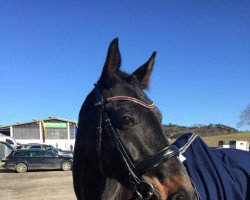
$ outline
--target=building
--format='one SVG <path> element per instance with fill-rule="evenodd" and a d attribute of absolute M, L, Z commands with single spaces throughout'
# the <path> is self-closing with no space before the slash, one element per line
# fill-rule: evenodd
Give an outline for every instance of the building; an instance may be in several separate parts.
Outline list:
<path fill-rule="evenodd" d="M 249 142 L 247 141 L 238 141 L 234 140 L 232 141 L 219 141 L 218 143 L 218 147 L 221 148 L 233 148 L 242 150 L 249 151 Z"/>
<path fill-rule="evenodd" d="M 228 141 L 219 141 L 218 143 L 218 147 L 221 148 L 230 148 L 230 142 Z"/>
<path fill-rule="evenodd" d="M 65 150 L 71 150 L 74 146 L 77 127 L 77 122 L 75 121 L 64 119 L 62 118 L 50 117 L 47 119 L 38 120 L 34 120 L 27 122 L 13 124 L 4 126 L 0 126 L 0 133 L 14 138 L 17 142 L 22 144 L 31 143 L 44 143 L 53 145 L 55 147 Z"/>

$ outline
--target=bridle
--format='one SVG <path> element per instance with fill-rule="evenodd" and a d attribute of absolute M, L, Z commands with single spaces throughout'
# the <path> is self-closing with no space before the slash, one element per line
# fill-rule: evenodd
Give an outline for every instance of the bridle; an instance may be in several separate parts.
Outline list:
<path fill-rule="evenodd" d="M 101 172 L 103 173 L 101 157 L 102 133 L 103 135 L 102 128 L 104 122 L 104 126 L 107 131 L 109 137 L 113 143 L 120 157 L 128 172 L 128 176 L 134 191 L 134 196 L 130 199 L 137 200 L 149 200 L 154 194 L 154 189 L 151 183 L 141 180 L 139 177 L 154 168 L 173 157 L 179 156 L 179 151 L 177 147 L 173 145 L 168 146 L 162 149 L 153 155 L 152 155 L 145 160 L 140 163 L 136 165 L 132 162 L 117 133 L 113 127 L 109 118 L 105 111 L 104 105 L 116 101 L 128 101 L 133 102 L 142 106 L 149 109 L 154 108 L 154 102 L 148 104 L 138 99 L 132 97 L 126 96 L 118 96 L 110 97 L 104 100 L 103 96 L 95 84 L 95 91 L 96 101 L 95 105 L 98 109 L 98 121 L 97 130 L 96 150 L 98 159 L 98 166 Z"/>
<path fill-rule="evenodd" d="M 176 146 L 172 145 L 167 146 L 145 160 L 140 163 L 136 165 L 132 162 L 118 135 L 113 127 L 109 118 L 105 111 L 104 105 L 116 101 L 128 101 L 133 102 L 146 108 L 151 110 L 155 106 L 154 102 L 149 104 L 142 101 L 133 97 L 125 96 L 117 96 L 111 97 L 104 99 L 96 84 L 95 85 L 95 91 L 96 103 L 94 104 L 98 109 L 98 122 L 96 136 L 96 148 L 98 165 L 100 172 L 104 173 L 102 168 L 101 153 L 102 137 L 102 133 L 103 121 L 109 137 L 114 144 L 115 147 L 128 171 L 128 176 L 130 181 L 133 186 L 134 194 L 130 200 L 149 200 L 155 193 L 153 186 L 151 183 L 141 180 L 139 177 L 143 175 L 147 172 L 173 157 L 179 156 L 179 150 Z M 191 178 L 190 179 L 191 183 L 195 190 L 195 199 L 201 200 L 199 193 L 193 182 Z M 156 193 L 156 198 L 161 199 Z"/>

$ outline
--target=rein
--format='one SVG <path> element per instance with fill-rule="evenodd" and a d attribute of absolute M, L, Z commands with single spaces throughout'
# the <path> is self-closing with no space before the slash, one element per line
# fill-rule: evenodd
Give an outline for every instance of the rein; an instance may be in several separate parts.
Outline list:
<path fill-rule="evenodd" d="M 173 157 L 179 156 L 179 151 L 177 147 L 173 145 L 168 146 L 164 148 L 158 152 L 135 166 L 131 160 L 118 135 L 113 127 L 109 118 L 105 111 L 104 104 L 111 103 L 115 101 L 128 101 L 133 102 L 142 106 L 146 108 L 151 109 L 155 106 L 154 102 L 149 104 L 135 98 L 127 96 L 118 96 L 110 97 L 104 100 L 103 96 L 95 84 L 95 89 L 96 101 L 95 105 L 98 109 L 98 119 L 96 148 L 98 159 L 98 165 L 101 172 L 103 173 L 101 158 L 102 131 L 103 123 L 108 133 L 108 135 L 114 144 L 125 166 L 128 171 L 128 176 L 134 188 L 134 195 L 131 200 L 149 200 L 154 194 L 154 190 L 153 185 L 149 183 L 138 178 L 143 175 L 148 171 L 154 168 Z"/>

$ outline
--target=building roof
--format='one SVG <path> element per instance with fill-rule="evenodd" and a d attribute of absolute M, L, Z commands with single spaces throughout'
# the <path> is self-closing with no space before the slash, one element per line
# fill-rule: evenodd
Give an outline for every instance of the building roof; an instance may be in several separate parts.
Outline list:
<path fill-rule="evenodd" d="M 31 121 L 27 122 L 18 122 L 14 124 L 12 124 L 0 126 L 0 129 L 9 128 L 11 126 L 16 126 L 20 125 L 34 123 L 34 122 L 49 121 L 56 120 L 61 121 L 68 122 L 72 123 L 77 124 L 77 121 L 65 119 L 64 118 L 52 117 L 48 117 L 47 119 L 35 120 L 35 119 Z"/>

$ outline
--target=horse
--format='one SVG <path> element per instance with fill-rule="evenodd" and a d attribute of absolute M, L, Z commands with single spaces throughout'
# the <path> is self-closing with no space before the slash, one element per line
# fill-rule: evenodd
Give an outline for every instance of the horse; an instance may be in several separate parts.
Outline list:
<path fill-rule="evenodd" d="M 125 72 L 120 69 L 121 63 L 121 57 L 117 37 L 110 44 L 108 50 L 107 57 L 99 79 L 92 90 L 87 96 L 81 108 L 79 115 L 79 120 L 74 152 L 73 173 L 73 181 L 75 194 L 78 200 L 109 200 L 113 199 L 150 200 L 190 200 L 199 199 L 199 195 L 182 162 L 179 157 L 179 151 L 177 147 L 170 144 L 163 132 L 162 123 L 162 117 L 159 110 L 146 94 L 145 91 L 150 86 L 150 78 L 153 70 L 156 54 L 154 51 L 148 61 L 138 68 L 131 74 Z"/>

